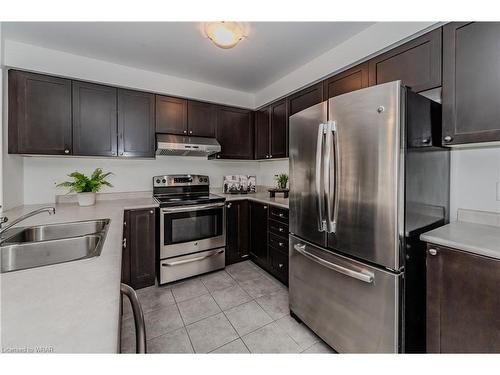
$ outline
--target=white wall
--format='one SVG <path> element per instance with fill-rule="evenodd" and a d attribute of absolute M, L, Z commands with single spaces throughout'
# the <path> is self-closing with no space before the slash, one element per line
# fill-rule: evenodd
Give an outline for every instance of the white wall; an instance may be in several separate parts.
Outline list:
<path fill-rule="evenodd" d="M 59 51 L 10 40 L 5 40 L 5 65 L 9 67 L 15 67 L 20 69 L 29 70 L 118 86 L 196 99 L 249 108 L 254 108 L 254 95 L 250 93 L 234 90 L 176 77 L 144 70 Z"/>
<path fill-rule="evenodd" d="M 270 85 L 255 94 L 255 103 L 258 107 L 298 89 L 321 79 L 347 67 L 354 65 L 361 60 L 365 60 L 370 56 L 377 54 L 382 50 L 387 49 L 396 43 L 400 43 L 406 39 L 431 28 L 438 26 L 436 22 L 381 22 L 371 26 L 346 41 L 307 63 Z"/>
<path fill-rule="evenodd" d="M 56 184 L 67 179 L 67 174 L 75 170 L 90 174 L 96 167 L 100 167 L 107 171 L 111 171 L 115 174 L 109 179 L 114 188 L 107 188 L 102 192 L 152 191 L 152 176 L 157 175 L 182 173 L 205 174 L 210 176 L 212 186 L 217 187 L 222 186 L 223 175 L 238 174 L 257 175 L 257 185 L 274 185 L 273 175 L 278 173 L 288 171 L 288 160 L 281 160 L 268 162 L 246 161 L 229 161 L 209 160 L 193 157 L 183 157 L 159 156 L 156 160 L 136 159 L 131 160 L 121 159 L 73 158 L 57 157 L 24 157 L 24 204 L 48 202 L 55 202 L 55 194 L 64 194 L 66 190 L 54 187 Z"/>
<path fill-rule="evenodd" d="M 451 204 L 451 221 L 456 221 L 457 209 L 460 208 L 500 212 L 500 201 L 497 197 L 500 181 L 500 147 L 480 147 L 482 148 L 453 149 L 451 152 L 451 190 L 450 194 Z"/>

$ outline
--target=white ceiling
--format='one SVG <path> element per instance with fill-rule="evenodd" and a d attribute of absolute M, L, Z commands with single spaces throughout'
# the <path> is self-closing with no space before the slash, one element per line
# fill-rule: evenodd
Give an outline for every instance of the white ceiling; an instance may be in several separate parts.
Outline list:
<path fill-rule="evenodd" d="M 254 93 L 260 90 L 298 68 L 305 63 L 333 48 L 372 25 L 366 22 L 255 22 L 247 23 L 249 30 L 248 37 L 233 49 L 225 50 L 215 47 L 201 32 L 200 23 L 190 22 L 159 22 L 155 23 L 135 22 L 4 22 L 2 30 L 5 38 L 93 58 L 215 85 L 222 87 Z"/>

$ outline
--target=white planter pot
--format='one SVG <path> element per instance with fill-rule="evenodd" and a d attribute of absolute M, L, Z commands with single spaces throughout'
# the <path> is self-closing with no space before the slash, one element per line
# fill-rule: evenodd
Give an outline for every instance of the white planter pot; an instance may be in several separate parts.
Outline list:
<path fill-rule="evenodd" d="M 79 206 L 91 206 L 95 204 L 96 196 L 96 194 L 94 193 L 78 193 L 77 196 Z"/>

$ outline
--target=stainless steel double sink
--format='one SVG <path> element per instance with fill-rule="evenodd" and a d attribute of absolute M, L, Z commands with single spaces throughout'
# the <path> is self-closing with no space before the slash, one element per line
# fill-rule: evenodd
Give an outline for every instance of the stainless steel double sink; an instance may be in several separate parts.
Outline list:
<path fill-rule="evenodd" d="M 110 219 L 92 220 L 14 228 L 6 230 L 0 240 L 1 264 L 1 273 L 14 271 L 85 259 L 100 256 L 110 223 Z"/>

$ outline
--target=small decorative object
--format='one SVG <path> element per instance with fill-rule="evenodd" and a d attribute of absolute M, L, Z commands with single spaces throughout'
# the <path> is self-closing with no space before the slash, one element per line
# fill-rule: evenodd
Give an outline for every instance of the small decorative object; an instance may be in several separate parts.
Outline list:
<path fill-rule="evenodd" d="M 224 177 L 223 186 L 224 193 L 233 194 L 241 194 L 254 193 L 256 190 L 256 176 L 236 175 L 229 175 Z"/>
<path fill-rule="evenodd" d="M 62 182 L 56 186 L 69 188 L 69 193 L 77 193 L 78 202 L 80 206 L 90 206 L 95 204 L 95 194 L 104 186 L 112 187 L 113 185 L 105 179 L 113 173 L 111 172 L 103 173 L 102 168 L 96 168 L 90 177 L 88 177 L 81 173 L 76 171 L 68 175 L 70 177 L 74 180 Z"/>
<path fill-rule="evenodd" d="M 276 193 L 282 193 L 284 194 L 284 198 L 288 198 L 289 194 L 289 190 L 287 187 L 288 180 L 289 178 L 287 174 L 283 173 L 282 174 L 276 175 L 275 178 L 277 182 L 277 188 L 272 188 L 268 189 L 271 198 L 275 197 Z"/>
<path fill-rule="evenodd" d="M 286 189 L 288 181 L 289 178 L 287 174 L 283 173 L 280 174 L 275 176 L 277 182 L 278 188 L 282 189 Z"/>

